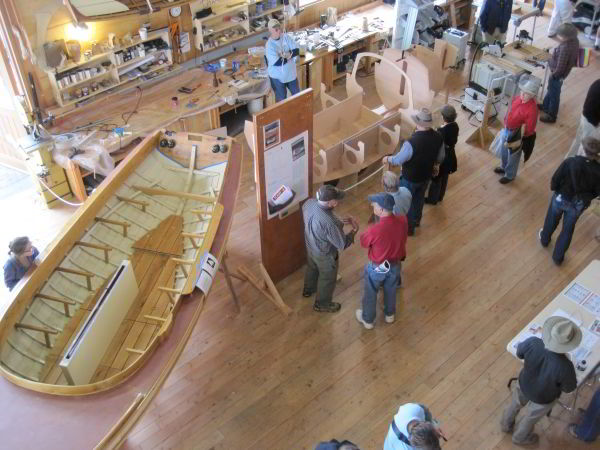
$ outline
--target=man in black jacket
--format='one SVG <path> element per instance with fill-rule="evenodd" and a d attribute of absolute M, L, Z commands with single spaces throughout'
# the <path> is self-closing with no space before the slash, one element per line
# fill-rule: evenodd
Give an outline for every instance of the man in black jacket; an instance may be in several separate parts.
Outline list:
<path fill-rule="evenodd" d="M 426 188 L 431 177 L 439 174 L 439 168 L 445 157 L 445 151 L 443 138 L 438 132 L 432 129 L 433 121 L 431 112 L 424 107 L 418 114 L 411 116 L 416 125 L 416 129 L 410 139 L 404 142 L 401 148 L 395 155 L 383 158 L 382 163 L 395 166 L 402 165 L 402 174 L 399 185 L 405 187 L 412 193 L 412 200 L 410 208 L 407 214 L 408 224 L 408 235 L 413 237 L 416 227 L 420 226 Z"/>
<path fill-rule="evenodd" d="M 582 142 L 585 156 L 570 157 L 564 160 L 553 175 L 551 181 L 551 189 L 554 193 L 550 202 L 543 227 L 538 234 L 541 245 L 546 248 L 551 241 L 551 237 L 563 216 L 563 226 L 555 245 L 552 257 L 555 264 L 559 265 L 563 262 L 564 256 L 569 247 L 577 220 L 594 198 L 600 196 L 600 140 L 587 136 Z"/>
<path fill-rule="evenodd" d="M 572 363 L 565 354 L 577 348 L 582 339 L 582 333 L 578 326 L 568 319 L 558 316 L 554 316 L 547 319 L 543 325 L 542 338 L 530 337 L 518 345 L 516 354 L 518 358 L 523 359 L 524 366 L 519 375 L 518 382 L 514 383 L 511 404 L 505 409 L 501 421 L 501 428 L 503 432 L 512 433 L 512 442 L 518 445 L 532 445 L 538 442 L 539 436 L 533 430 L 536 423 L 550 411 L 562 392 L 568 393 L 576 389 L 577 385 L 575 370 Z M 526 406 L 526 412 L 515 428 L 515 420 L 520 410 Z"/>

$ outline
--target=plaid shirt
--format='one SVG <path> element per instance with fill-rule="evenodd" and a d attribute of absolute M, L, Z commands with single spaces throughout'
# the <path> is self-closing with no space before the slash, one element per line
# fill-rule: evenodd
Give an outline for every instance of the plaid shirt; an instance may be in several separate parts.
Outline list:
<path fill-rule="evenodd" d="M 552 75 L 556 78 L 563 79 L 567 77 L 573 67 L 576 66 L 579 50 L 579 42 L 577 38 L 562 41 L 559 46 L 554 49 L 549 65 Z"/>
<path fill-rule="evenodd" d="M 316 199 L 311 198 L 306 201 L 302 208 L 303 214 L 305 242 L 308 250 L 314 254 L 319 255 L 330 255 L 346 248 L 352 244 L 354 239 L 354 233 L 344 234 L 342 221 L 334 215 L 332 209 L 328 209 L 321 206 Z"/>

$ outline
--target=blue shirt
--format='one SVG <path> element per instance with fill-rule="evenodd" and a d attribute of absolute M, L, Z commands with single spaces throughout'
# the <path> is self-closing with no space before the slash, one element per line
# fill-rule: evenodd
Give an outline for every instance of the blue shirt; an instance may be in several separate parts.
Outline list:
<path fill-rule="evenodd" d="M 30 267 L 26 268 L 18 261 L 16 257 L 12 256 L 7 261 L 4 266 L 4 280 L 7 287 L 12 290 L 14 286 L 18 283 L 25 274 Z M 32 255 L 27 257 L 29 263 L 31 267 L 31 265 L 39 254 L 39 251 L 34 247 L 32 247 L 33 252 Z"/>
<path fill-rule="evenodd" d="M 284 63 L 282 59 L 281 65 L 274 65 L 279 61 L 283 54 L 298 48 L 298 46 L 294 40 L 286 34 L 282 34 L 278 40 L 274 40 L 273 38 L 269 38 L 265 47 L 265 54 L 268 64 L 267 72 L 270 78 L 276 79 L 283 83 L 291 82 L 297 78 L 295 58 L 290 58 Z"/>

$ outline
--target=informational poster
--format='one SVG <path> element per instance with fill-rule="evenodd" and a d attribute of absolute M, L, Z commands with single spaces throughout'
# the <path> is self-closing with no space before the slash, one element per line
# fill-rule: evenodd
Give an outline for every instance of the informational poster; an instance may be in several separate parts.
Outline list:
<path fill-rule="evenodd" d="M 196 270 L 197 276 L 196 281 L 196 285 L 204 294 L 208 294 L 214 278 L 216 277 L 219 266 L 219 262 L 215 256 L 208 252 L 205 252 L 199 263 L 196 266 Z"/>
<path fill-rule="evenodd" d="M 575 302 L 595 315 L 600 315 L 600 296 L 581 285 L 575 282 L 565 293 L 564 295 L 571 300 Z"/>
<path fill-rule="evenodd" d="M 308 197 L 309 188 L 308 167 L 308 130 L 265 151 L 265 171 L 266 193 L 268 208 L 268 219 L 275 217 Z"/>
<path fill-rule="evenodd" d="M 281 121 L 277 120 L 263 127 L 264 145 L 265 150 L 275 145 L 279 144 L 281 140 L 280 133 L 280 122 Z"/>

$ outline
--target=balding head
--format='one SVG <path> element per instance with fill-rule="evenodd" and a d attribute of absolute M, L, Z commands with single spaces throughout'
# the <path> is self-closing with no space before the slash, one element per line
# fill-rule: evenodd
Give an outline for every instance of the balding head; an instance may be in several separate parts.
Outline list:
<path fill-rule="evenodd" d="M 386 171 L 383 173 L 382 180 L 383 187 L 386 193 L 387 192 L 395 192 L 397 191 L 398 181 L 398 177 L 394 172 L 390 171 Z"/>

